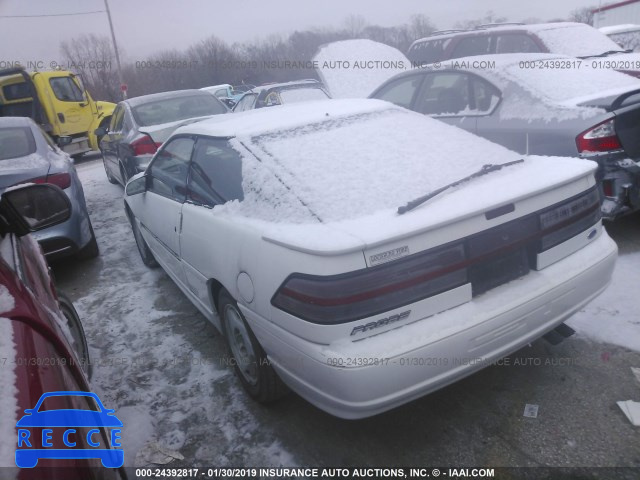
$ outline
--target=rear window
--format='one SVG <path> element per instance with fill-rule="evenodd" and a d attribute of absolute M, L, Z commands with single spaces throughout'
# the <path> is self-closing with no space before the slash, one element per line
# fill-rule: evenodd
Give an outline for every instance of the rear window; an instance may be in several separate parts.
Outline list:
<path fill-rule="evenodd" d="M 149 126 L 173 122 L 181 120 L 199 117 L 226 113 L 226 108 L 219 100 L 208 94 L 199 95 L 183 96 L 164 99 L 143 104 L 133 107 L 132 112 L 137 124 L 141 126 Z"/>
<path fill-rule="evenodd" d="M 3 95 L 7 101 L 30 98 L 31 97 L 28 85 L 25 81 L 20 83 L 10 85 L 3 86 Z"/>
<path fill-rule="evenodd" d="M 0 128 L 0 160 L 4 160 L 22 157 L 34 153 L 36 150 L 35 140 L 29 127 L 10 127 L 8 128 Z"/>
<path fill-rule="evenodd" d="M 321 89 L 317 88 L 300 88 L 296 89 L 290 89 L 284 90 L 280 92 L 280 97 L 283 104 L 295 103 L 299 102 L 317 100 L 327 99 L 328 97 L 325 92 Z"/>
<path fill-rule="evenodd" d="M 433 63 L 444 59 L 444 54 L 445 50 L 451 41 L 451 37 L 446 39 L 432 40 L 420 42 L 413 45 L 407 54 L 409 60 L 414 64 L 418 64 L 423 65 Z"/>

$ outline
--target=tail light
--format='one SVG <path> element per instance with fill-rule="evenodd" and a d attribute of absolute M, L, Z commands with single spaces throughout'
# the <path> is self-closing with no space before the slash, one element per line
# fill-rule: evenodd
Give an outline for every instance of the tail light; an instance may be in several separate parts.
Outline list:
<path fill-rule="evenodd" d="M 71 178 L 70 174 L 66 173 L 57 173 L 37 178 L 30 180 L 31 183 L 42 184 L 48 183 L 49 184 L 53 184 L 64 190 L 71 185 Z M 25 183 L 24 181 L 20 183 Z"/>
<path fill-rule="evenodd" d="M 291 274 L 272 298 L 272 305 L 286 312 L 314 323 L 325 324 L 339 324 L 367 317 L 403 306 L 463 285 L 467 283 L 467 272 L 464 265 L 465 257 L 465 246 L 461 242 L 429 250 L 389 264 L 333 276 L 316 276 L 301 274 Z"/>
<path fill-rule="evenodd" d="M 154 142 L 152 138 L 148 135 L 144 135 L 131 143 L 130 145 L 132 149 L 135 156 L 145 155 L 151 155 L 155 154 L 158 149 L 163 143 Z"/>
<path fill-rule="evenodd" d="M 272 306 L 312 323 L 327 325 L 340 324 L 386 312 L 439 294 L 471 282 L 473 296 L 525 275 L 534 265 L 536 255 L 570 239 L 593 226 L 600 220 L 600 196 L 596 187 L 539 212 L 533 213 L 452 243 L 415 254 L 386 264 L 338 275 L 322 276 L 294 273 L 285 280 L 271 300 Z"/>
<path fill-rule="evenodd" d="M 579 153 L 585 154 L 607 152 L 616 150 L 620 150 L 622 146 L 618 137 L 615 131 L 614 123 L 614 119 L 610 119 L 595 126 L 579 135 L 576 139 L 577 148 Z"/>
<path fill-rule="evenodd" d="M 600 201 L 598 190 L 594 188 L 589 191 L 574 198 L 553 207 L 545 211 L 540 214 L 541 240 L 541 250 L 544 251 L 569 239 L 592 226 L 601 218 Z"/>

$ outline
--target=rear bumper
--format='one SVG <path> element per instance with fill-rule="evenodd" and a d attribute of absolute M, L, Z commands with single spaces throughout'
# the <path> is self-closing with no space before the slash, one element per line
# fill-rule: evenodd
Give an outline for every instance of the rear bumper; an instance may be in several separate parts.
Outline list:
<path fill-rule="evenodd" d="M 604 290 L 610 281 L 617 254 L 617 245 L 604 232 L 599 238 L 581 250 L 546 268 L 494 289 L 458 307 L 358 342 L 342 341 L 327 346 L 309 342 L 280 329 L 243 307 L 243 312 L 274 366 L 285 383 L 311 403 L 338 417 L 354 419 L 375 415 L 430 393 L 477 371 L 540 337 L 561 323 Z"/>

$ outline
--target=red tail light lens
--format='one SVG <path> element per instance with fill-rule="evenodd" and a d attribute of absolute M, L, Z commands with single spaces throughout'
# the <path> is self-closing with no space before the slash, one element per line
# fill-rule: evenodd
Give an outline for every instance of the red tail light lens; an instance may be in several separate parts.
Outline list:
<path fill-rule="evenodd" d="M 301 274 L 293 274 L 282 285 L 272 299 L 272 305 L 291 314 L 314 323 L 327 324 L 339 324 L 367 317 L 403 306 L 463 285 L 467 283 L 467 271 L 465 267 L 465 248 L 461 242 L 426 251 L 392 263 L 345 274 L 330 276 L 316 276 Z"/>
<path fill-rule="evenodd" d="M 52 174 L 45 177 L 42 177 L 31 180 L 32 183 L 43 184 L 47 183 L 56 185 L 57 186 L 64 190 L 71 185 L 71 178 L 70 174 L 66 173 L 58 173 L 56 174 Z"/>
<path fill-rule="evenodd" d="M 577 148 L 579 153 L 583 154 L 609 152 L 607 151 L 620 150 L 622 146 L 615 131 L 614 123 L 614 119 L 610 119 L 595 126 L 579 135 L 576 139 Z"/>
<path fill-rule="evenodd" d="M 155 154 L 158 149 L 162 144 L 154 142 L 152 138 L 148 135 L 144 135 L 131 143 L 131 147 L 135 156 L 145 155 L 151 155 Z"/>

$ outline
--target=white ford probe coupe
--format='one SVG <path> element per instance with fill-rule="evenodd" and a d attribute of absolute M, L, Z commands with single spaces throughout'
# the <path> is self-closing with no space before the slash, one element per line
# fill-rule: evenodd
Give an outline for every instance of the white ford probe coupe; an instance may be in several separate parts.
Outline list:
<path fill-rule="evenodd" d="M 265 109 L 202 121 L 178 129 L 155 155 L 147 170 L 126 185 L 125 205 L 143 261 L 151 267 L 158 262 L 203 314 L 223 332 L 235 360 L 237 375 L 250 395 L 260 401 L 272 401 L 287 390 L 282 382 L 322 410 L 343 418 L 359 418 L 378 414 L 456 381 L 559 327 L 563 321 L 600 293 L 610 280 L 618 249 L 602 228 L 594 171 L 597 164 L 579 159 L 522 156 L 460 129 L 384 102 L 373 100 L 330 100 Z"/>

